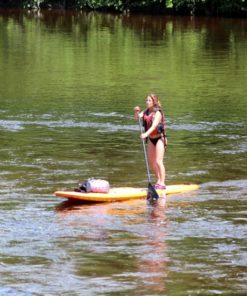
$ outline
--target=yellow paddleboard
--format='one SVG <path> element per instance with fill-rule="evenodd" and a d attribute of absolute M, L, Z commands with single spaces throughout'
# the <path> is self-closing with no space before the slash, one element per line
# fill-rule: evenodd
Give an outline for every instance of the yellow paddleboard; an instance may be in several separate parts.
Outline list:
<path fill-rule="evenodd" d="M 116 188 L 111 188 L 108 193 L 95 193 L 91 192 L 89 193 L 85 193 L 70 191 L 55 191 L 54 195 L 59 197 L 66 198 L 70 200 L 86 201 L 99 202 L 106 202 L 123 201 L 125 200 L 145 198 L 147 197 L 147 189 L 143 188 L 121 187 Z M 157 190 L 157 193 L 161 196 L 165 194 L 169 195 L 170 194 L 179 194 L 196 190 L 200 187 L 194 184 L 182 184 L 180 185 L 168 185 L 165 190 Z"/>

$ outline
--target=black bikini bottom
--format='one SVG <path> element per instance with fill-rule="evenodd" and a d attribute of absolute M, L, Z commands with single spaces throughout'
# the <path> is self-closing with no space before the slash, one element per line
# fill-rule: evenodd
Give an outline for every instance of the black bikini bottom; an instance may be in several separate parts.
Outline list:
<path fill-rule="evenodd" d="M 157 137 L 159 138 L 149 138 L 149 139 L 152 143 L 155 147 L 157 143 L 161 138 L 162 140 L 162 137 L 161 137 Z"/>

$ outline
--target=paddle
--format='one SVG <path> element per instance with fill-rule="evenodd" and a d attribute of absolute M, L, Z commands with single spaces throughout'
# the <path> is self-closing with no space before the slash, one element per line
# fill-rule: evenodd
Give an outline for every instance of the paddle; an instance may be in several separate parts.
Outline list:
<path fill-rule="evenodd" d="M 154 202 L 158 200 L 159 196 L 157 192 L 151 183 L 151 178 L 147 156 L 145 141 L 146 140 L 142 139 L 143 148 L 145 161 L 146 165 L 148 181 L 148 185 L 147 200 L 150 202 Z M 141 119 L 138 113 L 139 127 L 142 134 L 142 126 Z"/>

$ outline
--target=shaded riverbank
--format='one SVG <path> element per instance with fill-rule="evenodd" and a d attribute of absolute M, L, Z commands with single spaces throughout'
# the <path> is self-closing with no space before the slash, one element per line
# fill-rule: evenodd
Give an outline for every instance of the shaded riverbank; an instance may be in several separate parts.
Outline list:
<path fill-rule="evenodd" d="M 148 14 L 152 13 L 168 15 L 195 15 L 214 16 L 237 17 L 247 17 L 247 1 L 238 0 L 232 1 L 218 1 L 208 0 L 204 1 L 176 0 L 170 0 L 158 1 L 154 0 L 142 1 L 131 1 L 127 0 L 121 1 L 113 1 L 107 0 L 103 1 L 77 0 L 0 0 L 0 8 L 14 8 L 37 9 L 79 9 L 98 10 L 111 12 L 128 13 L 144 13 Z"/>

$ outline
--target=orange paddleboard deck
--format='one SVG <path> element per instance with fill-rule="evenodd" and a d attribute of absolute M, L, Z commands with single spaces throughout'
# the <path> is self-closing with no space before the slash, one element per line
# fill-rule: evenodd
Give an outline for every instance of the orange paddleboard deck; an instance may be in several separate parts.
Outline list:
<path fill-rule="evenodd" d="M 70 191 L 57 191 L 53 194 L 58 197 L 65 198 L 72 200 L 82 201 L 101 202 L 110 202 L 130 200 L 145 198 L 147 197 L 147 188 L 120 187 L 111 188 L 108 193 L 95 193 L 91 192 L 89 193 L 85 193 Z M 180 194 L 196 190 L 200 187 L 195 184 L 181 184 L 179 185 L 168 185 L 165 190 L 157 190 L 157 192 L 160 196 L 164 195 L 175 194 Z"/>

